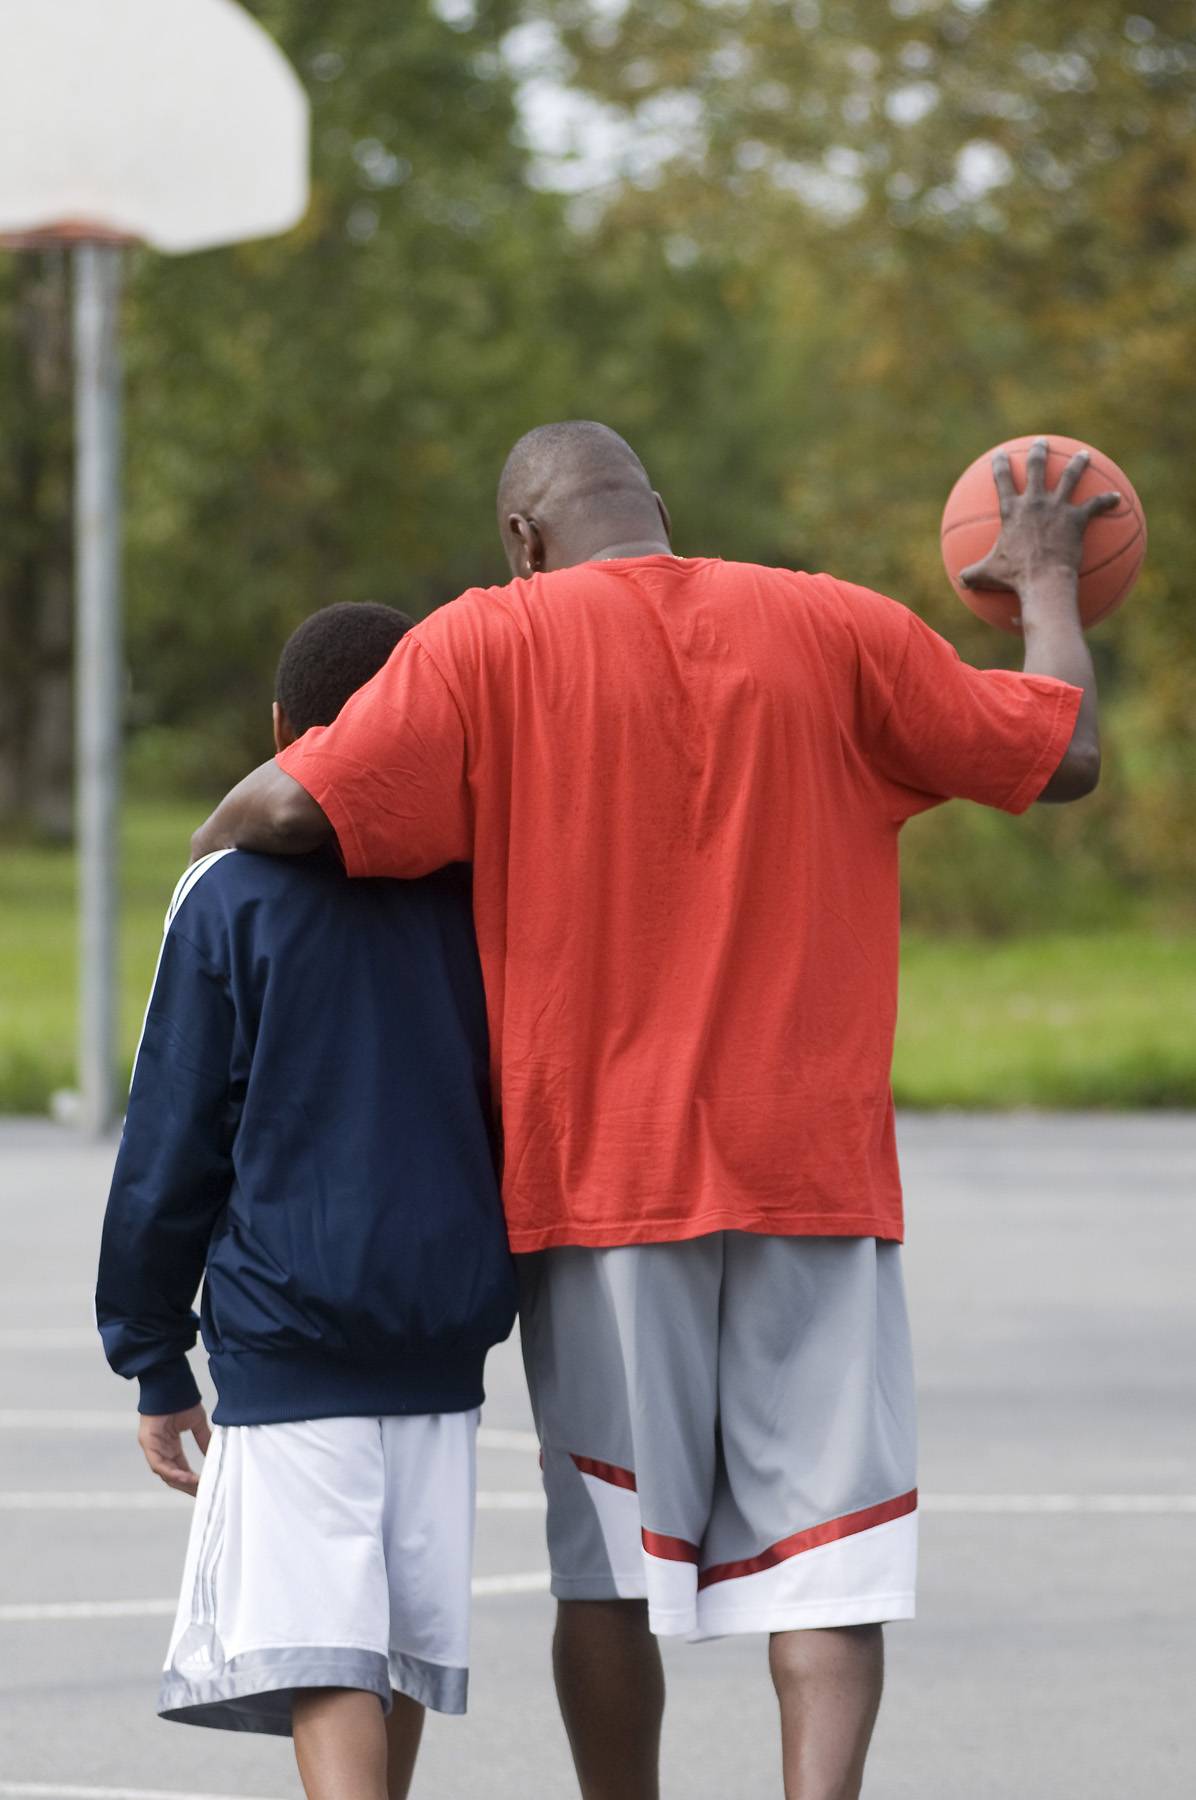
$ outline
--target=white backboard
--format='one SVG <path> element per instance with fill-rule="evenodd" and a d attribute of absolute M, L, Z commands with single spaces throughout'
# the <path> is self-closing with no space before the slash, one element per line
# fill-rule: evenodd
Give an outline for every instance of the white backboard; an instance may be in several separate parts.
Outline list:
<path fill-rule="evenodd" d="M 109 235 L 143 241 L 163 251 L 176 253 L 280 233 L 299 223 L 308 204 L 310 120 L 307 97 L 294 71 L 275 43 L 235 0 L 0 0 L 0 234 Z"/>

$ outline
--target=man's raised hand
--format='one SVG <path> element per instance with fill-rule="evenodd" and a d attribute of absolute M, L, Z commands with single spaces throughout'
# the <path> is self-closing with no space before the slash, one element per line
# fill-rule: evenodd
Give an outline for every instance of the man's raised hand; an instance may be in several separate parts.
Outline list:
<path fill-rule="evenodd" d="M 183 1443 L 184 1433 L 191 1433 L 201 1453 L 206 1456 L 211 1436 L 208 1420 L 203 1405 L 197 1405 L 184 1412 L 165 1415 L 140 1415 L 138 1440 L 150 1470 L 171 1488 L 194 1497 L 198 1487 L 199 1477 L 188 1461 Z"/>
<path fill-rule="evenodd" d="M 961 571 L 959 579 L 968 587 L 1010 590 L 1018 593 L 1049 574 L 1079 575 L 1085 530 L 1092 518 L 1117 506 L 1121 495 L 1109 491 L 1076 506 L 1070 499 L 1088 464 L 1088 452 L 1079 452 L 1069 461 L 1054 489 L 1046 488 L 1048 440 L 1037 439 L 1027 454 L 1025 491 L 1019 494 L 1015 488 L 1008 453 L 999 450 L 991 461 L 1000 505 L 1001 529 L 996 545 L 987 557 Z"/>

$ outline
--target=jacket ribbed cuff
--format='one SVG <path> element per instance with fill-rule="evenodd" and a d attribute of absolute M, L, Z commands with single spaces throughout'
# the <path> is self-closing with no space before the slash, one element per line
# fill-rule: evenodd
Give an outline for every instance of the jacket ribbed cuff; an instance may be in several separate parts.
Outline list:
<path fill-rule="evenodd" d="M 139 1414 L 160 1416 L 186 1411 L 200 1403 L 201 1396 L 196 1382 L 186 1358 L 180 1356 L 142 1373 L 138 1378 L 140 1387 Z"/>

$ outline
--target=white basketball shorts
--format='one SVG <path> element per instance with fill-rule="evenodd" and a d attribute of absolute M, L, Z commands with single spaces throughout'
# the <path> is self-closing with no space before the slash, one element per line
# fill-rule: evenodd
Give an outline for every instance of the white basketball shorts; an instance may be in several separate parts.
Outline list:
<path fill-rule="evenodd" d="M 295 1691 L 326 1686 L 373 1691 L 389 1712 L 393 1690 L 442 1713 L 464 1713 L 466 1706 L 478 1415 L 476 1411 L 428 1416 L 343 1418 L 215 1429 L 202 1474 L 176 1620 L 161 1685 L 159 1711 L 166 1719 L 233 1730 L 289 1735 Z"/>

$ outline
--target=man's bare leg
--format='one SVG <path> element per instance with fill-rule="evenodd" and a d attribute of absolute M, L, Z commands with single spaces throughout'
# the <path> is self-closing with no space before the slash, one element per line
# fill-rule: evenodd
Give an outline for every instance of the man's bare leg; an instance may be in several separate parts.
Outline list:
<path fill-rule="evenodd" d="M 376 1695 L 358 1689 L 308 1689 L 296 1696 L 293 1712 L 293 1734 L 297 1764 L 308 1800 L 406 1800 L 423 1725 L 423 1708 L 396 1694 L 394 1709 L 388 1721 Z"/>
<path fill-rule="evenodd" d="M 664 1680 L 659 1648 L 649 1628 L 646 1601 L 559 1601 L 552 1657 L 557 1691 L 583 1800 L 659 1800 L 659 1750 L 664 1701 Z"/>
<path fill-rule="evenodd" d="M 780 1705 L 785 1800 L 857 1800 L 861 1789 L 865 1761 L 880 1702 L 883 1683 L 883 1633 L 880 1624 L 832 1629 L 791 1631 L 771 1636 L 769 1665 Z"/>

